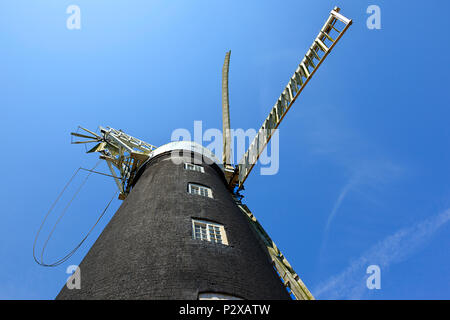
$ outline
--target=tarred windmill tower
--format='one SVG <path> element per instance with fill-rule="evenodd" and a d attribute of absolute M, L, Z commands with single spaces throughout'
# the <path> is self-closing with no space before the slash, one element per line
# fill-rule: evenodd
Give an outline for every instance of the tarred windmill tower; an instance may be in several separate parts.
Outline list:
<path fill-rule="evenodd" d="M 226 55 L 223 71 L 223 123 L 224 149 L 222 161 L 218 160 L 209 150 L 196 143 L 187 141 L 171 142 L 158 148 L 120 131 L 110 128 L 100 128 L 101 135 L 85 129 L 86 133 L 72 133 L 77 137 L 89 139 L 82 143 L 97 142 L 88 152 L 100 152 L 100 158 L 106 161 L 117 184 L 123 203 L 101 234 L 80 265 L 82 284 L 80 289 L 69 290 L 65 285 L 56 299 L 298 299 L 314 299 L 295 271 L 246 206 L 240 200 L 239 192 L 259 157 L 284 117 L 313 75 L 349 27 L 353 22 L 340 14 L 338 8 L 334 8 L 266 119 L 240 162 L 236 166 L 231 163 L 231 145 L 228 97 L 228 74 L 230 51 Z"/>

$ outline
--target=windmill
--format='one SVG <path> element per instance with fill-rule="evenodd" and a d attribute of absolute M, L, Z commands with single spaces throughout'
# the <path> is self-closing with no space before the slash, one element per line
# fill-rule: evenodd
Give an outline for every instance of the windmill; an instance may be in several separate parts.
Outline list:
<path fill-rule="evenodd" d="M 58 295 L 57 299 L 102 298 L 247 299 L 279 299 L 290 298 L 310 300 L 314 298 L 287 260 L 246 205 L 242 203 L 240 194 L 245 182 L 274 133 L 298 97 L 322 63 L 353 22 L 341 14 L 339 8 L 335 7 L 304 56 L 247 150 L 236 166 L 231 163 L 231 147 L 228 78 L 231 51 L 226 53 L 222 74 L 223 156 L 221 161 L 209 150 L 193 142 L 185 141 L 173 142 L 157 147 L 110 127 L 100 128 L 100 134 L 81 127 L 79 132 L 72 133 L 72 137 L 83 138 L 72 143 L 96 143 L 88 152 L 99 152 L 101 159 L 105 160 L 117 185 L 120 199 L 124 202 L 86 256 L 80 265 L 83 278 L 82 290 L 68 290 L 65 286 Z"/>

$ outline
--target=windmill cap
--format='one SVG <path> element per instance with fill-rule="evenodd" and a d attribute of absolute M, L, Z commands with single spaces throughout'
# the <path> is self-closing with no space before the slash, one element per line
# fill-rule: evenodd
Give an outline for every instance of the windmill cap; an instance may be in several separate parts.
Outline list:
<path fill-rule="evenodd" d="M 178 150 L 184 150 L 197 153 L 201 155 L 205 158 L 205 162 L 214 163 L 221 167 L 222 163 L 217 159 L 213 152 L 208 149 L 204 147 L 200 144 L 192 141 L 174 141 L 161 146 L 154 150 L 150 153 L 149 158 L 150 159 L 160 154 L 167 152 Z"/>

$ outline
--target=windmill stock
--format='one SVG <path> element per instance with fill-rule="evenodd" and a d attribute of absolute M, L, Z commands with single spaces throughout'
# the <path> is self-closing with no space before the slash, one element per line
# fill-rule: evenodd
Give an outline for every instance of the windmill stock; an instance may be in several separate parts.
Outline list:
<path fill-rule="evenodd" d="M 96 143 L 88 152 L 100 152 L 100 159 L 105 160 L 117 185 L 122 204 L 81 263 L 82 284 L 80 290 L 70 290 L 64 285 L 56 299 L 287 299 L 310 300 L 314 298 L 293 268 L 262 227 L 246 205 L 242 203 L 239 193 L 261 154 L 287 113 L 317 70 L 353 22 L 341 14 L 339 8 L 335 7 L 330 14 L 265 120 L 251 144 L 237 165 L 231 164 L 231 149 L 228 75 L 231 51 L 226 53 L 222 74 L 223 157 L 220 162 L 211 151 L 196 143 L 188 141 L 173 142 L 157 147 L 113 128 L 100 128 L 100 135 L 81 127 L 82 132 L 71 133 L 73 137 L 84 139 L 72 143 Z"/>

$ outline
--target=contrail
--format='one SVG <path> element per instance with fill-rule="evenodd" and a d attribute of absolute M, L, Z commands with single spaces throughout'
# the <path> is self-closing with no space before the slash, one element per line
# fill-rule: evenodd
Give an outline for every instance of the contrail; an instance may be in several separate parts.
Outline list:
<path fill-rule="evenodd" d="M 358 179 L 354 177 L 349 180 L 349 181 L 344 187 L 341 191 L 335 203 L 331 212 L 328 217 L 324 230 L 322 244 L 320 252 L 319 258 L 322 262 L 326 244 L 328 239 L 329 230 L 331 223 L 333 220 L 337 212 L 340 207 L 342 202 L 351 188 L 356 184 Z"/>
<path fill-rule="evenodd" d="M 335 216 L 342 202 L 346 196 L 349 190 L 356 184 L 357 180 L 356 178 L 351 178 L 349 182 L 345 185 L 340 194 L 333 207 L 332 211 L 328 217 L 324 232 L 327 234 L 331 223 Z"/>
<path fill-rule="evenodd" d="M 314 296 L 326 299 L 359 299 L 367 292 L 366 281 L 367 276 L 366 271 L 367 266 L 374 264 L 378 265 L 382 271 L 391 265 L 405 260 L 409 257 L 430 239 L 433 234 L 450 220 L 450 208 L 443 212 L 430 218 L 424 220 L 410 227 L 403 228 L 379 242 L 371 248 L 359 258 L 350 264 L 344 271 L 337 275 L 332 277 L 327 281 L 319 285 L 313 292 Z"/>

